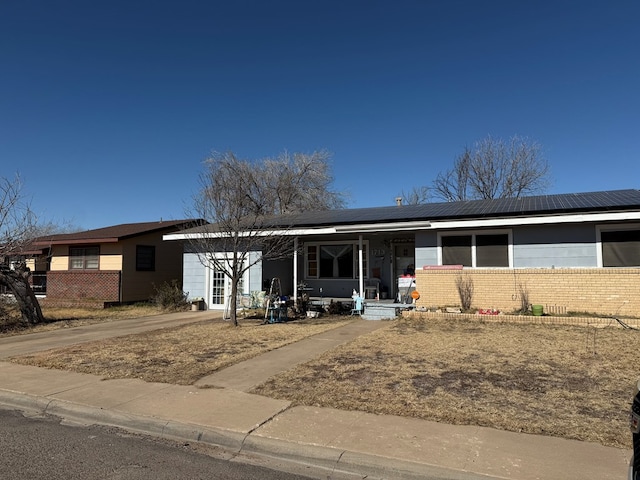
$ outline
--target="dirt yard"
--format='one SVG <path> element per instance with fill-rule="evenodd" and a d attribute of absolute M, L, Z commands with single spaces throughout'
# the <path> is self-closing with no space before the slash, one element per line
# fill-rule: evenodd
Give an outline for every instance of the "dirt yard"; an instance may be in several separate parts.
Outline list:
<path fill-rule="evenodd" d="M 512 431 L 556 436 L 627 448 L 631 445 L 627 422 L 633 382 L 640 376 L 640 331 L 612 326 L 604 328 L 495 323 L 480 320 L 426 319 L 415 318 L 391 321 L 381 329 L 267 381 L 253 393 L 290 400 L 295 403 L 421 418 L 448 423 L 480 425 Z M 241 328 L 234 328 L 225 322 L 208 322 L 82 345 L 15 359 L 19 363 L 91 373 L 109 378 L 134 377 L 150 381 L 187 384 L 226 366 L 349 321 L 351 317 L 322 317 L 314 322 L 306 321 L 261 326 L 259 321 L 243 321 Z"/>

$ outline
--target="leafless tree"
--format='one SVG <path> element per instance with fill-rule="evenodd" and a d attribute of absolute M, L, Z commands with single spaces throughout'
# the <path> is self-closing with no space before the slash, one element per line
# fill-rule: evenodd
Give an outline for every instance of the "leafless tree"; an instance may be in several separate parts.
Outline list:
<path fill-rule="evenodd" d="M 264 206 L 269 214 L 280 215 L 290 213 L 295 213 L 307 210 L 322 210 L 343 208 L 345 203 L 343 194 L 331 190 L 331 185 L 334 180 L 332 175 L 329 161 L 331 156 L 327 151 L 322 150 L 308 154 L 283 152 L 275 158 L 266 158 L 259 164 L 262 176 L 261 183 L 264 189 Z"/>
<path fill-rule="evenodd" d="M 522 137 L 515 136 L 506 141 L 489 137 L 474 144 L 473 148 L 467 148 L 455 161 L 452 169 L 439 173 L 433 183 L 433 189 L 436 196 L 446 201 L 504 198 L 515 198 L 544 192 L 550 184 L 550 172 L 549 165 L 543 157 L 541 145 Z"/>
<path fill-rule="evenodd" d="M 425 186 L 419 187 L 412 187 L 408 192 L 403 190 L 397 198 L 400 198 L 403 204 L 408 205 L 414 205 L 425 204 L 430 202 L 432 196 L 430 187 Z"/>
<path fill-rule="evenodd" d="M 0 285 L 6 287 L 13 295 L 21 312 L 22 322 L 29 324 L 35 324 L 43 322 L 44 318 L 38 301 L 29 282 L 30 272 L 25 262 L 23 253 L 34 239 L 37 231 L 36 219 L 29 205 L 22 196 L 22 183 L 18 175 L 13 181 L 4 177 L 0 179 Z"/>
<path fill-rule="evenodd" d="M 244 273 L 260 261 L 290 258 L 293 254 L 293 239 L 287 234 L 286 214 L 331 208 L 342 205 L 342 195 L 330 190 L 331 179 L 326 152 L 317 152 L 310 154 L 283 154 L 276 158 L 268 158 L 255 162 L 239 159 L 231 152 L 213 154 L 206 162 L 204 171 L 200 177 L 200 191 L 195 197 L 189 216 L 205 220 L 206 224 L 198 228 L 198 233 L 190 236 L 189 243 L 193 251 L 197 252 L 202 263 L 221 272 L 231 280 L 230 313 L 233 324 L 237 326 L 237 294 L 240 281 Z M 280 215 L 278 223 L 274 222 L 275 215 Z"/>

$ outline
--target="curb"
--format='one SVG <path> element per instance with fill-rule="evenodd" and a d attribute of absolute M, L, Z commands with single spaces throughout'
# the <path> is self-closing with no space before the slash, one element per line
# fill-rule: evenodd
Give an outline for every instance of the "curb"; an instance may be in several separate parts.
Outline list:
<path fill-rule="evenodd" d="M 299 463 L 305 462 L 332 472 L 330 474 L 349 475 L 363 479 L 423 480 L 427 478 L 440 478 L 450 480 L 477 480 L 480 476 L 489 480 L 498 478 L 445 468 L 354 451 L 345 450 L 317 445 L 295 443 L 284 440 L 251 434 L 245 442 L 243 451 Z"/>
<path fill-rule="evenodd" d="M 86 425 L 95 424 L 118 427 L 128 431 L 176 440 L 205 443 L 219 446 L 239 454 L 246 436 L 238 432 L 177 422 L 156 417 L 150 417 L 128 414 L 60 400 L 53 400 L 32 395 L 0 390 L 0 404 L 31 413 L 56 416 L 73 423 Z"/>
<path fill-rule="evenodd" d="M 219 447 L 229 451 L 234 457 L 241 454 L 268 458 L 286 463 L 310 466 L 323 472 L 322 478 L 341 480 L 352 480 L 365 478 L 371 480 L 393 479 L 398 480 L 422 480 L 428 475 L 437 475 L 452 480 L 477 480 L 478 476 L 448 469 L 369 454 L 310 444 L 302 444 L 279 439 L 261 436 L 251 432 L 247 434 L 216 428 L 177 422 L 160 418 L 129 414 L 86 405 L 0 389 L 0 404 L 23 412 L 28 415 L 50 415 L 58 417 L 67 422 L 82 425 L 98 425 L 116 427 L 130 432 L 180 441 L 201 443 Z"/>

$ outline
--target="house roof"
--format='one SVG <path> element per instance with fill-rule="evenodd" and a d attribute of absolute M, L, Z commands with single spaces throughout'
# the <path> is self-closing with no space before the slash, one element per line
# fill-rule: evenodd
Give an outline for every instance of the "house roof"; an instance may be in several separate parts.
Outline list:
<path fill-rule="evenodd" d="M 416 205 L 408 205 L 309 212 L 288 216 L 284 222 L 295 227 L 357 224 L 368 223 L 397 222 L 423 220 L 430 221 L 441 220 L 494 218 L 503 217 L 552 215 L 585 212 L 604 212 L 640 209 L 640 189 L 549 195 L 515 198 L 432 203 Z"/>
<path fill-rule="evenodd" d="M 168 221 L 164 220 L 152 222 L 134 223 L 123 224 L 79 232 L 66 234 L 58 234 L 42 237 L 33 242 L 34 245 L 86 244 L 103 243 L 113 243 L 125 239 L 145 234 L 156 232 L 160 232 L 175 231 L 203 223 L 199 220 L 182 219 L 184 220 L 172 220 Z"/>
<path fill-rule="evenodd" d="M 391 224 L 416 221 L 431 222 L 450 220 L 475 220 L 526 217 L 537 217 L 573 214 L 607 212 L 640 211 L 640 190 L 634 189 L 534 196 L 528 197 L 434 203 L 366 208 L 314 211 L 276 217 L 264 223 L 272 228 L 290 228 L 297 229 L 362 225 Z M 201 227 L 195 227 L 182 233 L 196 233 L 204 231 Z"/>

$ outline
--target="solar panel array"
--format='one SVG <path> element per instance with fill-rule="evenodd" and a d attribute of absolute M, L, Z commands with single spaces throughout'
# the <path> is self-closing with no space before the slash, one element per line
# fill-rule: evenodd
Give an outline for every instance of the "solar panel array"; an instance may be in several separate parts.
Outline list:
<path fill-rule="evenodd" d="M 534 196 L 530 197 L 434 203 L 425 204 L 308 212 L 284 217 L 282 225 L 292 225 L 301 227 L 409 221 L 422 220 L 429 221 L 447 219 L 479 218 L 570 213 L 593 211 L 640 210 L 640 189 L 623 190 Z"/>

